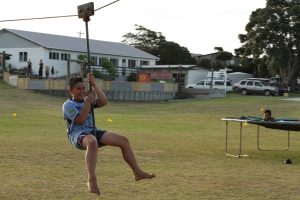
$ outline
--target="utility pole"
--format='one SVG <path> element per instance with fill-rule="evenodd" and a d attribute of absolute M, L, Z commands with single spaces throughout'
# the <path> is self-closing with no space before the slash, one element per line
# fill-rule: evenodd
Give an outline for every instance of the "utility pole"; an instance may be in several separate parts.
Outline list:
<path fill-rule="evenodd" d="M 84 35 L 84 33 L 80 31 L 76 33 L 80 34 L 79 35 L 79 38 L 81 38 L 81 35 Z"/>

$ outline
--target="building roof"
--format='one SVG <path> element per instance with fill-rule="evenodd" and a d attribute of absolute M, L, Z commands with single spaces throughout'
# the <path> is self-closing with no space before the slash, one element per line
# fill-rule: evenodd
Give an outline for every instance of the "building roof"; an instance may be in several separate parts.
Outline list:
<path fill-rule="evenodd" d="M 139 68 L 148 69 L 165 69 L 176 68 L 180 68 L 180 67 L 184 69 L 193 67 L 196 65 L 143 65 Z"/>
<path fill-rule="evenodd" d="M 6 31 L 21 37 L 27 40 L 49 49 L 63 50 L 79 52 L 86 52 L 86 39 L 67 36 L 58 35 L 42 33 L 26 31 L 10 29 L 2 29 L 2 31 Z M 130 46 L 124 43 L 112 42 L 105 41 L 95 40 L 90 39 L 90 52 L 96 54 L 120 56 L 139 58 L 152 59 L 157 59 L 159 58 L 148 53 L 138 49 Z"/>
<path fill-rule="evenodd" d="M 143 65 L 139 68 L 144 69 L 179 69 L 181 68 L 183 70 L 198 69 L 203 69 L 207 70 L 205 68 L 199 67 L 195 65 L 183 65 L 177 64 L 179 65 Z"/>

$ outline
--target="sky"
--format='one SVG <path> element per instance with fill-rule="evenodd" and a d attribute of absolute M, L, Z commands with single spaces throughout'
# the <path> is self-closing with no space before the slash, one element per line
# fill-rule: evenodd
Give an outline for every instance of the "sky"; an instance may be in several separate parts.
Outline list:
<path fill-rule="evenodd" d="M 214 47 L 221 47 L 225 50 L 233 53 L 235 48 L 241 47 L 237 34 L 245 33 L 245 26 L 248 22 L 252 11 L 265 7 L 266 0 L 159 0 L 120 0 L 120 1 L 96 12 L 89 23 L 89 33 L 90 39 L 118 42 L 123 40 L 122 36 L 129 32 L 135 33 L 135 24 L 141 25 L 151 30 L 162 33 L 168 41 L 173 41 L 187 48 L 191 53 L 206 54 L 215 52 Z M 24 1 L 17 0 L 1 1 L 0 21 L 1 20 L 36 17 L 71 15 L 77 15 L 77 6 L 87 3 L 90 1 L 76 0 L 28 0 Z M 79 32 L 85 33 L 85 24 L 82 19 L 75 17 L 56 19 L 13 22 L 4 22 L 0 23 L 0 29 L 5 28 L 38 32 L 77 37 L 79 37 Z M 94 0 L 94 7 L 96 9 L 115 0 Z M 86 37 L 85 34 L 80 37 Z"/>

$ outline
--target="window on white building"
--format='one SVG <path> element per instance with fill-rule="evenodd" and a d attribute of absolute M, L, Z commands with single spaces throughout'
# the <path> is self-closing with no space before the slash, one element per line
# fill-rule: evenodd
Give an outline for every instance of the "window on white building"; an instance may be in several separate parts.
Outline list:
<path fill-rule="evenodd" d="M 50 52 L 49 55 L 49 59 L 54 60 L 59 60 L 59 53 L 55 52 Z"/>
<path fill-rule="evenodd" d="M 119 60 L 115 58 L 110 58 L 110 62 L 114 67 L 118 67 L 119 65 Z"/>
<path fill-rule="evenodd" d="M 28 53 L 26 52 L 19 52 L 19 61 L 22 62 L 26 62 L 28 58 Z"/>
<path fill-rule="evenodd" d="M 95 56 L 91 56 L 91 65 L 97 65 L 97 57 Z"/>
<path fill-rule="evenodd" d="M 136 60 L 132 60 L 128 59 L 128 67 L 131 68 L 135 68 L 136 66 Z"/>
<path fill-rule="evenodd" d="M 149 65 L 149 61 L 145 61 L 141 60 L 140 63 L 141 67 L 143 65 Z"/>
<path fill-rule="evenodd" d="M 100 57 L 99 60 L 99 65 L 102 66 L 104 62 L 110 61 L 109 60 L 109 59 L 104 57 Z"/>
<path fill-rule="evenodd" d="M 61 60 L 68 60 L 70 58 L 70 54 L 65 53 L 61 53 Z"/>

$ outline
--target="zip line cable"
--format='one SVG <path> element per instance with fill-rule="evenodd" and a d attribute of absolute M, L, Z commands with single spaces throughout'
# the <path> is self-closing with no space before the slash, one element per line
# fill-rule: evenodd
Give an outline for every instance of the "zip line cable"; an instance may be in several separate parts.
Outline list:
<path fill-rule="evenodd" d="M 77 15 L 66 15 L 64 16 L 58 16 L 44 17 L 28 18 L 14 19 L 4 20 L 0 20 L 0 24 L 2 22 L 8 22 L 23 21 L 35 20 L 50 19 L 63 18 L 72 17 L 79 16 Z"/>
<path fill-rule="evenodd" d="M 7 22 L 23 21 L 36 20 L 52 19 L 63 18 L 72 17 L 76 17 L 79 15 L 77 14 L 75 15 L 68 15 L 56 16 L 40 17 L 27 18 L 13 19 L 4 20 L 0 20 L 0 23 Z M 115 1 L 114 1 L 110 3 L 96 9 L 93 11 L 95 12 L 106 7 L 115 3 L 121 0 L 117 0 Z"/>
<path fill-rule="evenodd" d="M 79 177 L 75 183 L 71 188 L 68 193 L 64 196 L 63 200 L 66 200 L 74 189 L 78 184 L 84 175 L 87 171 L 87 169 L 86 167 Z"/>
<path fill-rule="evenodd" d="M 121 0 L 117 0 L 115 1 L 114 1 L 99 8 L 94 10 L 95 12 L 106 7 L 111 5 Z"/>

